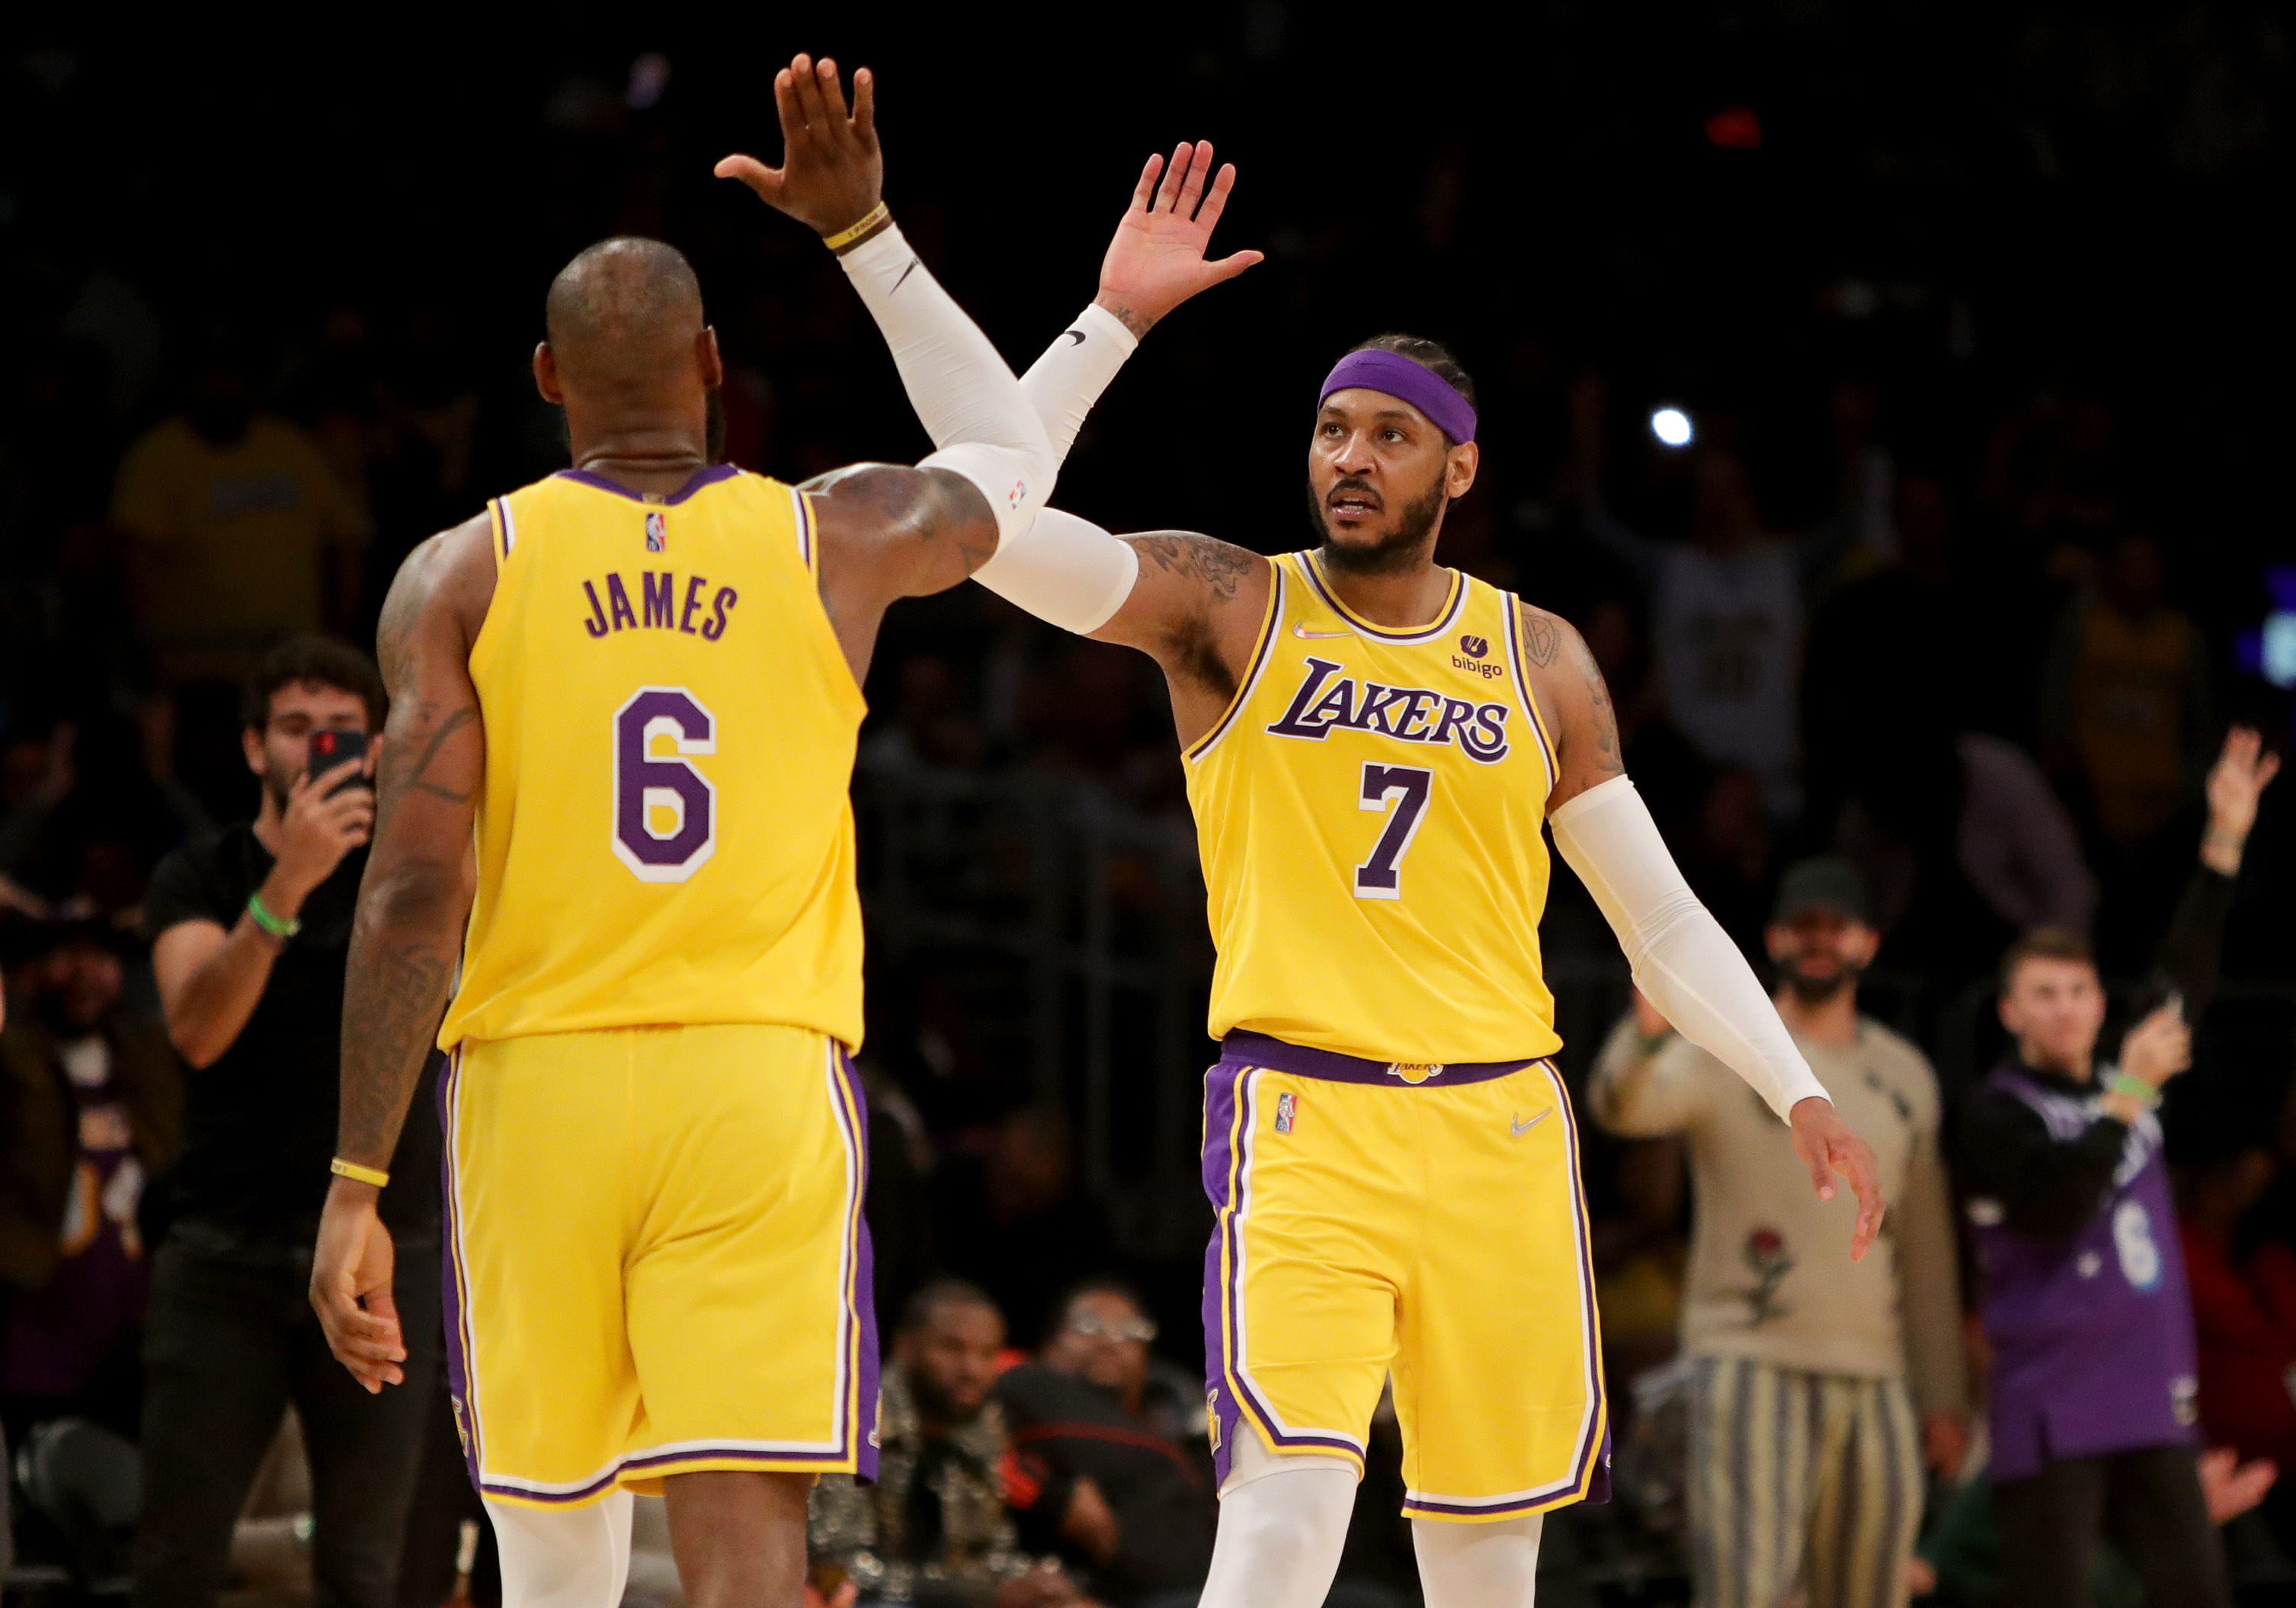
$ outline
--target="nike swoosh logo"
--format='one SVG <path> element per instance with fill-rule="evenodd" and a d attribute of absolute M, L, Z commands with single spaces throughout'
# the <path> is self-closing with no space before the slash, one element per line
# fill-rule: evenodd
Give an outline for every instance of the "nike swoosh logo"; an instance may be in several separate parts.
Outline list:
<path fill-rule="evenodd" d="M 1554 1108 L 1550 1107 L 1538 1113 L 1527 1120 L 1511 1119 L 1511 1133 L 1513 1136 L 1520 1136 L 1529 1128 L 1551 1114 Z"/>
<path fill-rule="evenodd" d="M 1064 332 L 1067 338 L 1078 344 L 1083 344 L 1086 339 L 1086 335 L 1083 332 L 1076 330 L 1069 330 Z"/>
<path fill-rule="evenodd" d="M 919 259 L 914 257 L 894 285 L 887 295 L 897 292 L 901 286 L 919 265 Z"/>
<path fill-rule="evenodd" d="M 1308 629 L 1302 623 L 1294 627 L 1294 636 L 1307 639 L 1324 639 L 1353 636 L 1356 633 L 1350 630 L 1323 631 Z"/>

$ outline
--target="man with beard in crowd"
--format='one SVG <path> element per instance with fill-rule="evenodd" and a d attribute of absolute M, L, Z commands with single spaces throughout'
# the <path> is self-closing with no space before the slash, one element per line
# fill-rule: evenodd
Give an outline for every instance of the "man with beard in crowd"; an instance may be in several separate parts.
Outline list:
<path fill-rule="evenodd" d="M 824 1474 L 812 1493 L 808 1531 L 812 1580 L 830 1603 L 910 1603 L 955 1608 L 1092 1608 L 1055 1562 L 1033 1558 L 1022 1546 L 1067 1538 L 1089 1555 L 1104 1555 L 1113 1549 L 1115 1522 L 1091 1481 L 1061 1474 L 1043 1460 L 1013 1456 L 1001 1409 L 989 1397 L 1005 1334 L 1003 1317 L 984 1290 L 961 1279 L 942 1278 L 920 1290 L 905 1309 L 882 1380 L 878 1469 L 873 1484 L 863 1485 L 852 1473 Z"/>
<path fill-rule="evenodd" d="M 1786 873 L 1766 942 L 1779 972 L 1776 1009 L 1842 1116 L 1874 1144 L 1891 1217 L 1876 1254 L 1847 1268 L 1812 1248 L 1834 1244 L 1853 1204 L 1816 1200 L 1784 1166 L 1791 1139 L 1726 1066 L 1684 1038 L 1643 997 L 1613 1033 L 1593 1074 L 1588 1102 L 1598 1121 L 1625 1136 L 1688 1133 L 1698 1210 L 1683 1307 L 1683 1350 L 1693 1360 L 1689 1521 L 1702 1603 L 1776 1604 L 1799 1587 L 1812 1608 L 1882 1608 L 1905 1602 L 1905 1569 L 1922 1515 L 1922 1462 L 1950 1473 L 1964 1450 L 1965 1388 L 1949 1194 L 1939 1145 L 1939 1097 L 1931 1069 L 1914 1045 L 1857 1012 L 1857 980 L 1879 946 L 1862 881 L 1846 860 L 1805 860 Z"/>

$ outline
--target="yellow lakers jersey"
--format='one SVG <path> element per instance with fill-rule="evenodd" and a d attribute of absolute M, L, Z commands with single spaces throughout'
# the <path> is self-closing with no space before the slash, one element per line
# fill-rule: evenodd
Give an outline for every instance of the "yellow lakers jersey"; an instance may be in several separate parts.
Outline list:
<path fill-rule="evenodd" d="M 810 512 L 804 496 L 774 480 L 719 465 L 667 499 L 644 498 L 579 471 L 561 472 L 492 504 L 496 590 L 469 661 L 484 721 L 488 764 L 476 820 L 478 883 L 460 979 L 439 1044 L 637 1025 L 768 1022 L 810 1028 L 854 1046 L 862 1036 L 862 949 L 849 784 L 864 703 L 819 598 Z"/>
<path fill-rule="evenodd" d="M 1224 717 L 1185 756 L 1218 955 L 1209 1018 L 1214 1038 L 1242 1028 L 1308 1046 L 1390 1062 L 1487 1062 L 1547 1056 L 1558 1047 L 1538 935 L 1550 875 L 1543 821 L 1555 772 L 1553 750 L 1527 685 L 1513 597 L 1459 573 L 1434 625 L 1398 633 L 1348 611 L 1310 553 L 1277 557 L 1268 611 L 1248 672 Z"/>

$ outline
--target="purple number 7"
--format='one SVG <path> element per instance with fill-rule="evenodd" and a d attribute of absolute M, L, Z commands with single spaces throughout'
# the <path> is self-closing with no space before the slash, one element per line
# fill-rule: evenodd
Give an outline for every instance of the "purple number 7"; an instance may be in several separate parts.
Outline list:
<path fill-rule="evenodd" d="M 1400 796 L 1367 861 L 1355 869 L 1354 891 L 1357 898 L 1400 898 L 1398 862 L 1408 849 L 1423 819 L 1431 786 L 1431 771 L 1423 768 L 1365 763 L 1358 807 L 1366 811 L 1385 811 L 1390 795 Z"/>
<path fill-rule="evenodd" d="M 614 721 L 615 789 L 613 851 L 641 882 L 674 882 L 687 881 L 715 850 L 714 787 L 685 757 L 716 753 L 714 717 L 684 687 L 642 687 L 616 713 Z M 652 816 L 656 809 L 669 809 L 675 821 L 668 834 L 655 832 Z M 655 757 L 651 751 L 656 738 L 670 736 L 677 757 Z"/>

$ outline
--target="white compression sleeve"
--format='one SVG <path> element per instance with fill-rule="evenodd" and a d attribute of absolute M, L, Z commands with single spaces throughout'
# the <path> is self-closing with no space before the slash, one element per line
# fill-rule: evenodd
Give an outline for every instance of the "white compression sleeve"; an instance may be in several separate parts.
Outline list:
<path fill-rule="evenodd" d="M 496 1536 L 501 1570 L 504 1608 L 619 1608 L 629 1570 L 633 1497 L 627 1490 L 616 1490 L 596 1503 L 569 1509 L 540 1509 L 488 1499 L 484 1503 Z"/>
<path fill-rule="evenodd" d="M 1784 1120 L 1801 1098 L 1827 1097 L 1737 948 L 1685 884 L 1645 805 L 1628 778 L 1620 775 L 1589 789 L 1558 808 L 1549 819 L 1557 848 L 1593 895 L 1627 953 L 1636 983 L 1679 1032 L 1735 1071 Z"/>
<path fill-rule="evenodd" d="M 1095 304 L 1089 304 L 1021 378 L 1021 388 L 1047 431 L 1057 462 L 1063 462 L 1091 409 L 1138 344 L 1138 340 L 1115 316 Z"/>
<path fill-rule="evenodd" d="M 889 228 L 838 258 L 887 340 L 914 409 L 939 449 L 920 465 L 945 468 L 963 475 L 983 491 L 1005 537 L 1025 529 L 1049 496 L 1059 466 L 1044 426 L 995 347 L 922 265 L 897 226 Z"/>
<path fill-rule="evenodd" d="M 975 580 L 1032 614 L 1078 635 L 1087 635 L 1106 622 L 1128 597 L 1138 577 L 1138 559 L 1134 546 L 1092 522 L 1059 510 L 1046 508 L 1026 529 L 1006 535 L 993 556 L 972 574 Z"/>
<path fill-rule="evenodd" d="M 1426 1608 L 1533 1608 L 1538 1556 L 1543 1531 L 1543 1513 L 1485 1522 L 1457 1522 L 1414 1518 L 1411 1529 Z"/>
<path fill-rule="evenodd" d="M 1316 1455 L 1282 1457 L 1266 1451 L 1251 1430 L 1241 1431 L 1234 1470 L 1221 1490 L 1215 1549 L 1199 1608 L 1318 1608 L 1325 1600 L 1341 1560 L 1358 1482 L 1355 1466 L 1342 1458 Z"/>

